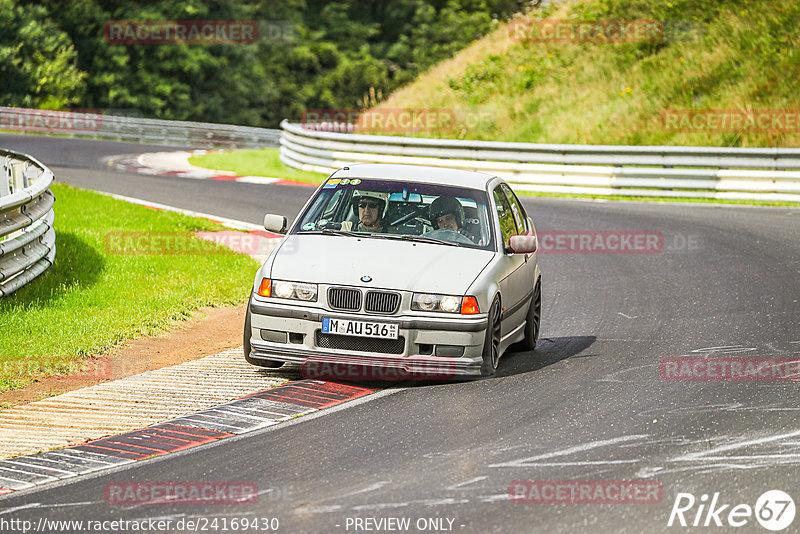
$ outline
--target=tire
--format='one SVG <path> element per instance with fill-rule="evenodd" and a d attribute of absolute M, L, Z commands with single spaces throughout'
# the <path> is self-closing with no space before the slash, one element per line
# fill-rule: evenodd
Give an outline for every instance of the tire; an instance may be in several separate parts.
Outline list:
<path fill-rule="evenodd" d="M 248 300 L 243 336 L 243 348 L 245 359 L 250 364 L 257 366 L 269 368 L 278 368 L 282 366 L 284 362 L 279 361 L 251 358 L 252 347 L 250 341 L 252 333 L 251 322 L 251 313 L 249 307 L 250 298 Z"/>
<path fill-rule="evenodd" d="M 524 331 L 525 335 L 524 339 L 514 346 L 523 351 L 531 351 L 535 350 L 539 338 L 541 318 L 541 279 L 538 279 L 530 302 Z"/>
<path fill-rule="evenodd" d="M 481 368 L 481 377 L 490 377 L 495 375 L 500 356 L 499 351 L 499 346 L 501 334 L 501 314 L 500 299 L 497 295 L 492 302 L 489 311 L 488 321 L 484 343 L 483 354 L 483 360 Z"/>

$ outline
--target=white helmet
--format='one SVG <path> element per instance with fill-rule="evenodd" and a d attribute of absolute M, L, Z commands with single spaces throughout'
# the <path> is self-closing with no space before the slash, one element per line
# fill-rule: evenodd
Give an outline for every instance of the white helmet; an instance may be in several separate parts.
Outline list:
<path fill-rule="evenodd" d="M 355 190 L 352 199 L 352 206 L 354 214 L 358 214 L 358 202 L 362 199 L 369 198 L 380 202 L 384 207 L 380 210 L 381 218 L 386 214 L 388 206 L 389 192 L 380 192 L 361 190 Z"/>

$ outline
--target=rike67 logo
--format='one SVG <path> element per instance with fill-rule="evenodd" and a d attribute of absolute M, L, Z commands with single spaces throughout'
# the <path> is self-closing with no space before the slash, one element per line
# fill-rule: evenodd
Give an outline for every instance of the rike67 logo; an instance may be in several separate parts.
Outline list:
<path fill-rule="evenodd" d="M 792 524 L 796 511 L 794 502 L 791 496 L 780 490 L 770 490 L 758 497 L 754 506 L 744 503 L 734 505 L 721 499 L 719 492 L 715 492 L 709 500 L 709 494 L 703 494 L 698 500 L 692 493 L 678 493 L 674 502 L 668 521 L 667 526 L 698 527 L 721 527 L 726 526 L 735 528 L 753 524 L 753 517 L 764 528 L 771 531 L 780 531 Z"/>

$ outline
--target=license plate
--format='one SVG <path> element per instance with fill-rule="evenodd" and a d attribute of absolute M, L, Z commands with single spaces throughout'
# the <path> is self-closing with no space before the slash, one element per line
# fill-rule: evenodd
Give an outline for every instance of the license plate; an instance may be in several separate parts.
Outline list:
<path fill-rule="evenodd" d="M 364 337 L 391 339 L 397 339 L 399 334 L 399 329 L 397 324 L 339 319 L 327 318 L 323 318 L 322 325 L 322 332 L 326 333 Z"/>

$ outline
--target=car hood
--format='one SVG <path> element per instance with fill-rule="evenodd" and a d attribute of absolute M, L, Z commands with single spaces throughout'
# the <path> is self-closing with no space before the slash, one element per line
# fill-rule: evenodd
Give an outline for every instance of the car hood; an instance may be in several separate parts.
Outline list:
<path fill-rule="evenodd" d="M 362 286 L 366 284 L 360 279 L 365 276 L 371 277 L 370 287 L 448 294 L 464 294 L 477 276 L 493 257 L 494 252 L 477 249 L 388 239 L 345 236 L 315 235 L 295 235 L 288 236 L 274 257 L 271 269 L 271 278 L 327 284 Z"/>

